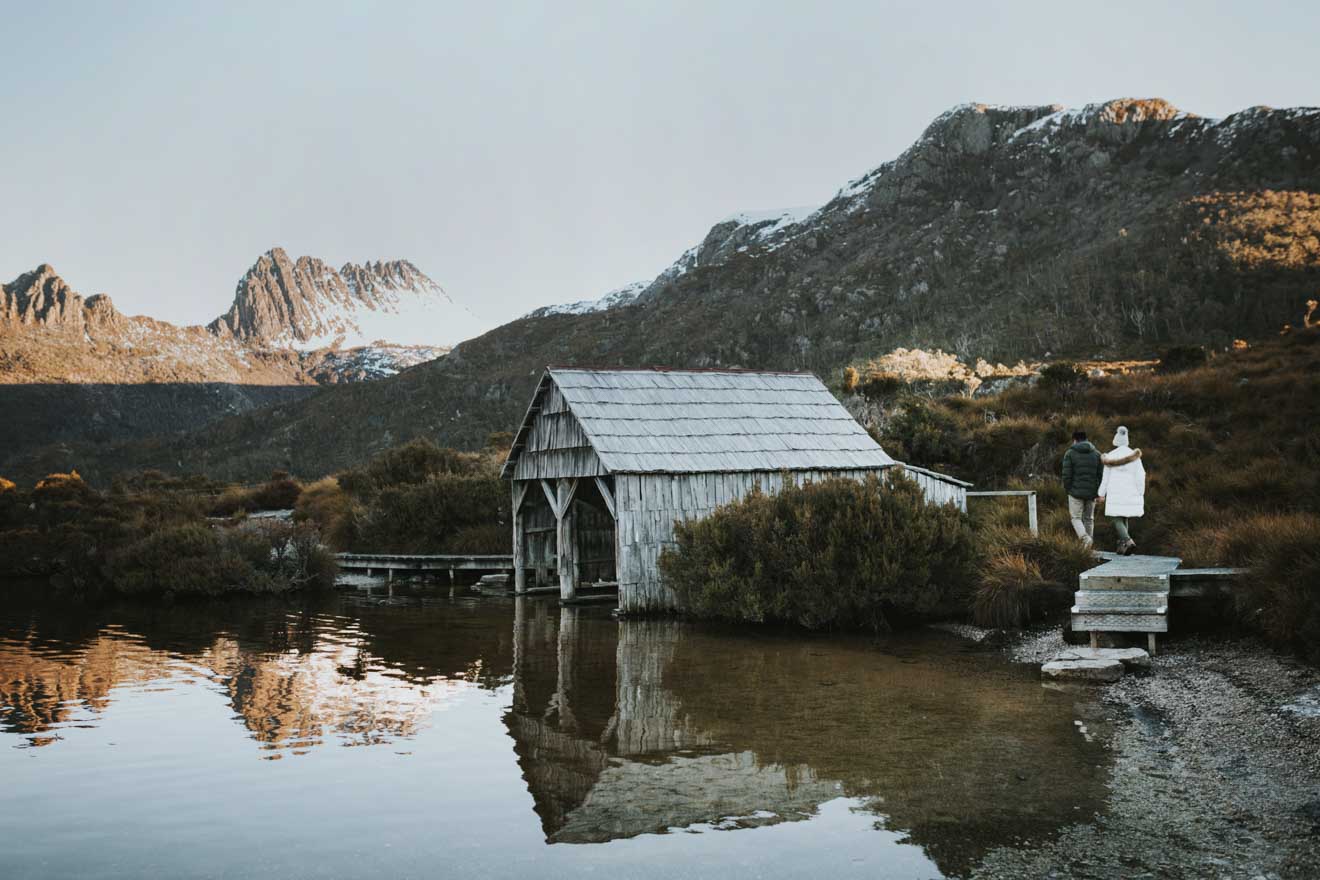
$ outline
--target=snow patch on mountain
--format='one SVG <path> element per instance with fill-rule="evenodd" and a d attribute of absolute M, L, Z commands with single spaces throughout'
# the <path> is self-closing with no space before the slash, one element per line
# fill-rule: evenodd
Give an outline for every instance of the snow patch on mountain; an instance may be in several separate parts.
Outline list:
<path fill-rule="evenodd" d="M 648 281 L 640 281 L 614 289 L 597 299 L 579 301 L 542 307 L 525 314 L 522 318 L 551 316 L 556 315 L 579 315 L 621 307 L 635 302 L 638 297 L 652 282 Z"/>
<path fill-rule="evenodd" d="M 306 351 L 330 347 L 345 349 L 389 343 L 408 346 L 449 346 L 481 334 L 491 327 L 455 301 L 437 284 L 431 283 L 409 287 L 390 287 L 378 290 L 372 298 L 354 298 L 346 302 L 326 302 L 318 312 L 318 331 L 302 339 L 291 329 L 272 340 L 272 345 Z"/>
<path fill-rule="evenodd" d="M 756 227 L 757 237 L 765 241 L 790 227 L 804 222 L 819 210 L 819 206 L 798 206 L 793 208 L 753 212 L 738 212 L 723 219 L 721 223 L 734 222 L 743 227 L 749 226 Z"/>
<path fill-rule="evenodd" d="M 209 326 L 212 332 L 233 337 L 253 346 L 311 351 L 327 347 L 354 348 L 381 342 L 399 345 L 450 346 L 492 328 L 407 260 L 346 264 L 338 270 L 311 256 L 291 259 L 283 250 L 275 247 L 260 257 L 240 280 L 232 307 Z"/>

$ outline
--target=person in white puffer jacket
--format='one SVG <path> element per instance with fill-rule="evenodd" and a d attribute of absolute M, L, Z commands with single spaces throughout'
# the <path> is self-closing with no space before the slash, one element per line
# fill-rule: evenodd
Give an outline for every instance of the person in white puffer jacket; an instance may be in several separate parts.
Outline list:
<path fill-rule="evenodd" d="M 1113 439 L 1114 449 L 1102 456 L 1104 471 L 1099 491 L 1098 501 L 1104 505 L 1104 512 L 1114 526 L 1119 538 L 1117 552 L 1121 555 L 1132 555 L 1136 545 L 1130 534 L 1130 519 L 1144 516 L 1145 469 L 1142 460 L 1142 450 L 1130 448 L 1127 427 L 1119 426 Z"/>

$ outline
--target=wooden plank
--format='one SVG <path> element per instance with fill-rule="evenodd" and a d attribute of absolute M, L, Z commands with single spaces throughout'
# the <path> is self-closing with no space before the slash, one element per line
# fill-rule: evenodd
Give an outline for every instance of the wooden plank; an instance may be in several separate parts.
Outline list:
<path fill-rule="evenodd" d="M 1034 491 L 1027 496 L 1028 510 L 1028 523 L 1030 532 L 1034 537 L 1039 535 L 1037 504 L 1037 497 Z"/>
<path fill-rule="evenodd" d="M 577 484 L 577 479 L 560 479 L 557 484 L 558 508 L 561 512 L 558 518 L 557 531 L 558 567 L 561 599 L 573 599 L 576 594 L 576 581 L 577 537 L 575 526 L 576 516 L 572 503 Z"/>
<path fill-rule="evenodd" d="M 594 478 L 598 490 L 611 516 L 617 520 L 618 516 L 614 496 L 610 488 L 602 478 L 598 476 Z"/>
<path fill-rule="evenodd" d="M 539 482 L 544 494 L 557 522 L 563 515 L 560 509 L 556 493 L 547 479 L 541 479 Z"/>
<path fill-rule="evenodd" d="M 513 481 L 512 517 L 513 545 L 512 563 L 514 570 L 514 590 L 516 594 L 526 593 L 525 563 L 525 521 L 522 509 L 522 502 L 526 494 L 527 486 L 525 482 Z"/>

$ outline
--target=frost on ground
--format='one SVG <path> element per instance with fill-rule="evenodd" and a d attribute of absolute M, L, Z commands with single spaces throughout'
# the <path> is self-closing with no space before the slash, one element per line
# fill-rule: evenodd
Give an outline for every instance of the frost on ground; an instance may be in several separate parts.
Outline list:
<path fill-rule="evenodd" d="M 1111 742 L 1114 756 L 1107 809 L 1092 821 L 1067 828 L 1053 842 L 1030 849 L 1001 848 L 989 853 L 972 876 L 980 878 L 1269 878 L 1310 880 L 1320 875 L 1320 715 L 1294 711 L 1320 695 L 1320 671 L 1277 655 L 1254 641 L 1180 640 L 1169 645 L 1168 653 L 1155 658 L 1151 674 L 1126 676 L 1118 683 L 1093 693 L 1113 715 Z M 1010 650 L 1017 659 L 1030 660 L 1055 649 L 1047 633 L 1039 633 Z"/>

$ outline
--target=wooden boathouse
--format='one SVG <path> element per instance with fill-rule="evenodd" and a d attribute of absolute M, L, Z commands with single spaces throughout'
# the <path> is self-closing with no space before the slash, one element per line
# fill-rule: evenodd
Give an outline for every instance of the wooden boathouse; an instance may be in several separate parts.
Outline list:
<path fill-rule="evenodd" d="M 618 582 L 620 609 L 630 612 L 673 608 L 674 596 L 661 582 L 657 561 L 663 548 L 674 541 L 674 521 L 706 516 L 716 508 L 746 496 L 757 486 L 770 494 L 785 486 L 830 477 L 858 479 L 904 466 L 892 459 L 815 376 L 809 373 L 708 370 L 548 368 L 542 376 L 501 473 L 512 485 L 514 591 L 547 585 L 557 576 L 561 598 L 574 599 L 579 583 Z M 918 467 L 907 470 L 931 500 L 966 508 L 966 483 Z"/>

